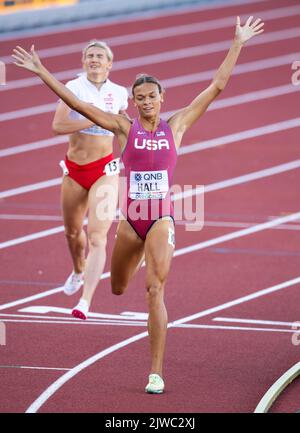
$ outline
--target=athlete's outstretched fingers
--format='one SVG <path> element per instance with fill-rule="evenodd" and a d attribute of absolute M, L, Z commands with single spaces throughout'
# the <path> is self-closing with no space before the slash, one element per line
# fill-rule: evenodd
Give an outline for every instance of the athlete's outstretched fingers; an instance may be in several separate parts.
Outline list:
<path fill-rule="evenodd" d="M 250 16 L 247 20 L 245 24 L 245 26 L 250 26 L 251 24 L 251 22 L 253 18 L 253 16 Z"/>
<path fill-rule="evenodd" d="M 264 22 L 261 22 L 261 23 L 254 27 L 253 30 L 256 31 L 262 28 L 263 26 L 264 28 Z"/>
<path fill-rule="evenodd" d="M 259 18 L 255 20 L 251 25 L 251 27 L 256 27 L 261 21 L 261 19 Z"/>

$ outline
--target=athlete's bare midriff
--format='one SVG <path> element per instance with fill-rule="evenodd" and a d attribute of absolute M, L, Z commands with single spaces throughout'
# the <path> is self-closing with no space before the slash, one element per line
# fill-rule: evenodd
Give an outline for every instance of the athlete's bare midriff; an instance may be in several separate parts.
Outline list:
<path fill-rule="evenodd" d="M 78 132 L 70 135 L 69 140 L 69 146 L 67 154 L 68 159 L 75 162 L 80 165 L 87 164 L 94 161 L 98 160 L 112 153 L 113 145 L 113 136 L 103 136 L 89 135 Z"/>

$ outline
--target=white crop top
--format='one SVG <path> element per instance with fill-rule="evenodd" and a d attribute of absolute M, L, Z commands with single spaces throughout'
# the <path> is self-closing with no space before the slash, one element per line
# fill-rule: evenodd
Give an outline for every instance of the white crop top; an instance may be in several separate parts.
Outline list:
<path fill-rule="evenodd" d="M 82 101 L 93 104 L 105 112 L 109 112 L 117 114 L 121 110 L 126 110 L 128 106 L 128 93 L 126 88 L 116 84 L 107 79 L 106 81 L 99 90 L 87 78 L 85 73 L 77 78 L 66 83 L 66 87 L 70 90 Z M 79 131 L 82 133 L 92 135 L 100 135 L 113 136 L 112 132 L 104 129 L 96 125 L 94 125 L 86 129 Z M 70 114 L 71 118 L 76 119 L 84 119 L 84 116 L 77 112 L 72 110 Z"/>

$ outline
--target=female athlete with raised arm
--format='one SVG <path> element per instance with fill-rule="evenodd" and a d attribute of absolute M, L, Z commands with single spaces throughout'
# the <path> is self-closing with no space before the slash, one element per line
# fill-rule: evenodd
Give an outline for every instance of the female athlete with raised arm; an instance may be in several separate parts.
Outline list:
<path fill-rule="evenodd" d="M 263 32 L 263 24 L 260 19 L 254 20 L 250 16 L 243 27 L 237 16 L 235 35 L 231 47 L 209 86 L 198 94 L 189 105 L 176 112 L 166 121 L 160 119 L 160 111 L 163 100 L 163 91 L 161 85 L 154 77 L 140 76 L 132 86 L 133 101 L 138 111 L 138 118 L 132 123 L 124 116 L 104 112 L 78 99 L 49 73 L 41 63 L 32 46 L 30 54 L 18 46 L 14 51 L 17 65 L 35 73 L 74 110 L 79 112 L 96 124 L 114 133 L 120 145 L 128 184 L 126 198 L 122 208 L 125 219 L 120 221 L 112 258 L 111 272 L 112 293 L 119 295 L 123 293 L 144 256 L 146 267 L 145 289 L 149 311 L 148 326 L 151 351 L 151 364 L 149 380 L 145 390 L 149 393 L 160 393 L 164 392 L 163 369 L 163 360 L 167 328 L 167 313 L 164 302 L 164 290 L 174 249 L 174 236 L 173 211 L 169 193 L 173 171 L 176 163 L 177 150 L 181 144 L 183 135 L 203 114 L 211 103 L 225 87 L 245 42 L 254 36 Z M 155 217 L 148 211 L 155 209 Z"/>
<path fill-rule="evenodd" d="M 106 252 L 107 234 L 114 218 L 117 204 L 117 196 L 118 176 L 108 172 L 105 167 L 110 165 L 113 158 L 113 133 L 98 126 L 75 111 L 70 109 L 64 102 L 60 100 L 55 113 L 52 126 L 55 134 L 69 134 L 69 146 L 65 160 L 60 162 L 64 172 L 61 190 L 61 205 L 66 237 L 73 264 L 73 270 L 64 284 L 64 294 L 73 295 L 83 286 L 83 292 L 79 302 L 72 311 L 73 316 L 83 319 L 87 318 L 89 309 L 94 292 L 102 274 L 106 259 Z M 78 77 L 70 81 L 66 85 L 78 98 L 103 110 L 108 112 L 124 114 L 127 107 L 128 92 L 126 88 L 116 84 L 109 79 L 109 75 L 113 62 L 113 52 L 104 41 L 92 40 L 83 48 L 82 57 L 83 73 Z M 111 215 L 101 215 L 101 206 L 97 206 L 102 201 L 108 187 L 112 187 L 110 198 L 113 203 Z M 85 215 L 88 211 L 87 236 L 83 228 Z M 88 243 L 88 254 L 85 258 L 85 251 Z"/>

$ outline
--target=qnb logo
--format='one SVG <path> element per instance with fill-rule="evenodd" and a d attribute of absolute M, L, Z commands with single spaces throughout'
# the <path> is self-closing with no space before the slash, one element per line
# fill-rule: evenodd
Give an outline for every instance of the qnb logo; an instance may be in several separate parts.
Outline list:
<path fill-rule="evenodd" d="M 139 149 L 156 150 L 160 150 L 164 148 L 169 149 L 171 148 L 167 139 L 158 139 L 160 140 L 144 139 L 140 140 L 139 138 L 135 138 L 134 145 L 135 149 Z"/>
<path fill-rule="evenodd" d="M 2 322 L 0 322 L 0 346 L 5 346 L 6 344 L 6 327 L 4 323 Z"/>
<path fill-rule="evenodd" d="M 293 330 L 297 331 L 293 333 L 292 338 L 292 344 L 295 346 L 299 346 L 300 344 L 300 322 L 294 322 L 292 326 L 292 330 Z"/>
<path fill-rule="evenodd" d="M 296 70 L 295 71 L 292 75 L 292 84 L 295 86 L 300 85 L 300 61 L 294 61 L 292 65 L 292 70 Z"/>

